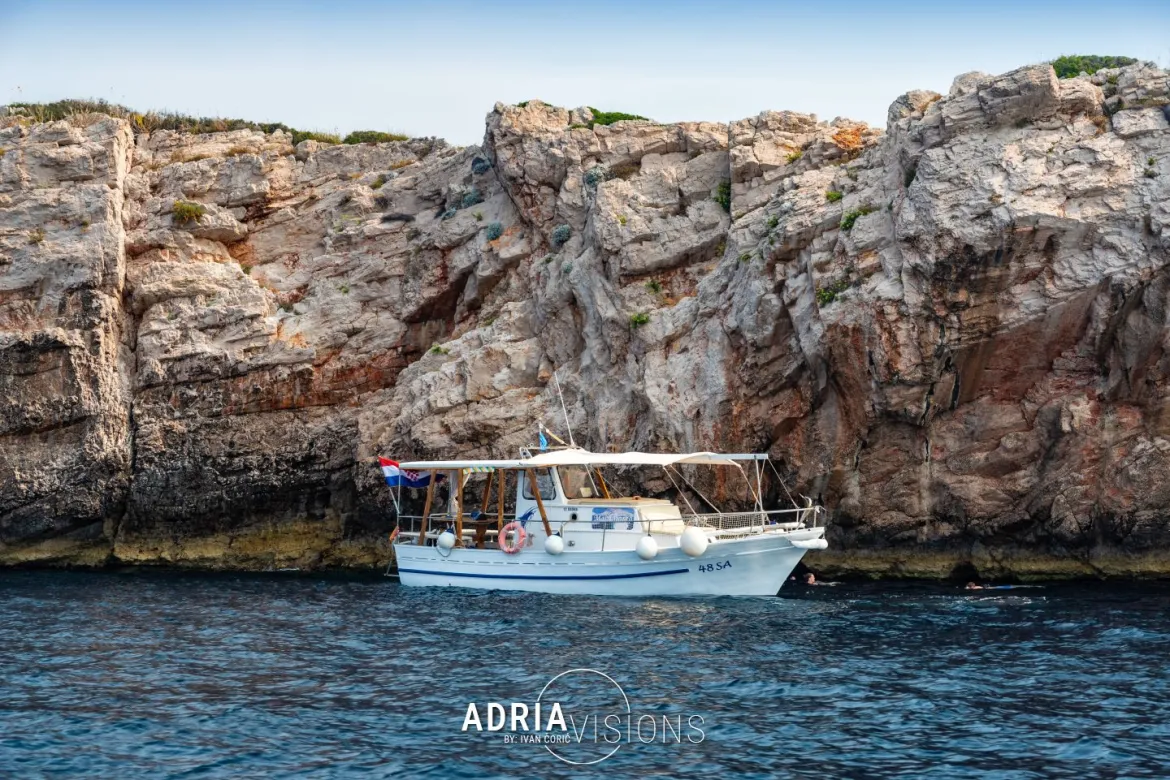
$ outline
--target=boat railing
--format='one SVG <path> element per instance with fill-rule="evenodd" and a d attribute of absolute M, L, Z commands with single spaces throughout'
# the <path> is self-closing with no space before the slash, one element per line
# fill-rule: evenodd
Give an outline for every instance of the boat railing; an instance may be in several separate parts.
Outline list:
<path fill-rule="evenodd" d="M 771 531 L 788 531 L 817 526 L 824 507 L 811 506 L 806 508 L 721 513 L 689 514 L 673 518 L 638 518 L 637 525 L 652 533 L 678 533 L 678 524 L 699 527 L 714 537 L 731 538 L 753 535 Z M 477 520 L 465 515 L 463 532 L 465 539 L 479 535 L 482 527 L 482 539 L 494 542 L 497 535 L 497 517 L 484 515 Z M 599 531 L 603 534 L 602 549 L 605 549 L 605 533 L 610 527 L 594 527 L 590 518 L 552 520 L 554 532 L 563 533 L 570 530 L 584 530 Z M 416 538 L 422 526 L 423 517 L 419 515 L 400 515 L 398 519 L 400 536 L 406 539 Z M 445 513 L 433 513 L 429 519 L 427 539 L 432 541 L 455 521 Z M 515 514 L 504 515 L 504 524 L 516 520 Z"/>
<path fill-rule="evenodd" d="M 494 513 L 473 518 L 469 515 L 464 515 L 464 536 L 475 535 L 481 526 L 486 526 L 484 536 L 494 540 L 497 534 L 497 517 Z M 422 527 L 423 515 L 397 515 L 399 536 L 407 538 L 416 538 Z M 428 525 L 427 538 L 433 540 L 444 530 L 454 523 L 454 519 L 445 513 L 431 513 Z M 516 519 L 515 514 L 506 514 L 503 519 L 504 525 Z"/>
<path fill-rule="evenodd" d="M 803 508 L 774 510 L 684 515 L 683 519 L 688 525 L 711 531 L 716 536 L 742 536 L 762 533 L 769 530 L 780 530 L 785 531 L 808 527 L 816 527 L 822 507 L 812 506 Z"/>

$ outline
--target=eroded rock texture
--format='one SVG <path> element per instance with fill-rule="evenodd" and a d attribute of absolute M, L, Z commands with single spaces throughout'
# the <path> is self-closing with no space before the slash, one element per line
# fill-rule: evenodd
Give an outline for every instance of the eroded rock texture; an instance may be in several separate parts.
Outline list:
<path fill-rule="evenodd" d="M 556 371 L 578 441 L 595 448 L 770 450 L 798 489 L 831 507 L 831 550 L 808 561 L 827 570 L 937 576 L 969 561 L 987 575 L 1153 574 L 1170 572 L 1170 289 L 1166 226 L 1170 218 L 1170 86 L 1165 72 L 1144 64 L 1059 82 L 1048 66 L 958 77 L 948 96 L 913 91 L 893 102 L 886 130 L 781 111 L 728 124 L 627 122 L 591 128 L 588 109 L 496 105 L 481 148 L 455 149 L 435 140 L 334 147 L 253 132 L 133 135 L 125 122 L 99 116 L 0 131 L 0 563 L 96 563 L 115 561 L 254 568 L 385 564 L 392 518 L 373 456 L 511 455 L 561 412 L 548 387 Z M 177 219 L 175 201 L 201 204 L 199 219 Z"/>

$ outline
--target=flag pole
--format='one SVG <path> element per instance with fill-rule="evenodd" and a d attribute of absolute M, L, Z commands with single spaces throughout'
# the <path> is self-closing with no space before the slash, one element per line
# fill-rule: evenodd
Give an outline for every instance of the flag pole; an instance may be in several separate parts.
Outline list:
<path fill-rule="evenodd" d="M 401 492 L 401 474 L 398 481 L 398 484 L 391 488 L 391 497 L 395 507 L 396 513 L 396 521 L 400 522 L 401 510 L 400 506 Z M 381 466 L 381 458 L 379 457 L 378 462 Z"/>
<path fill-rule="evenodd" d="M 559 437 L 541 421 L 538 424 L 538 430 L 546 434 L 562 446 L 570 446 L 564 440 Z"/>

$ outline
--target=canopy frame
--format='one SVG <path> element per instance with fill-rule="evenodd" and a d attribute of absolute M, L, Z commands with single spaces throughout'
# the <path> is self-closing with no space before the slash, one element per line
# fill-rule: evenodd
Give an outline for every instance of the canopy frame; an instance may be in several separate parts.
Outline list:
<path fill-rule="evenodd" d="M 768 454 L 723 454 L 706 451 L 673 454 L 637 452 L 597 453 L 578 448 L 566 448 L 542 452 L 524 459 L 506 460 L 486 460 L 418 461 L 400 463 L 401 468 L 414 470 L 503 469 L 526 470 L 532 468 L 564 466 L 600 466 L 604 465 L 647 466 L 697 465 L 732 466 L 744 470 L 739 461 L 768 460 Z"/>

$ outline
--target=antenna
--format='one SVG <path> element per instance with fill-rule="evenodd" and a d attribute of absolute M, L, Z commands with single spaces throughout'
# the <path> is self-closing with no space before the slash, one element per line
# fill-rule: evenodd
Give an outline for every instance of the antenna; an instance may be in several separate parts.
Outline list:
<path fill-rule="evenodd" d="M 567 412 L 564 400 L 556 370 L 554 370 L 553 377 L 557 394 L 561 404 L 564 417 L 569 438 L 570 446 L 576 447 Z"/>

